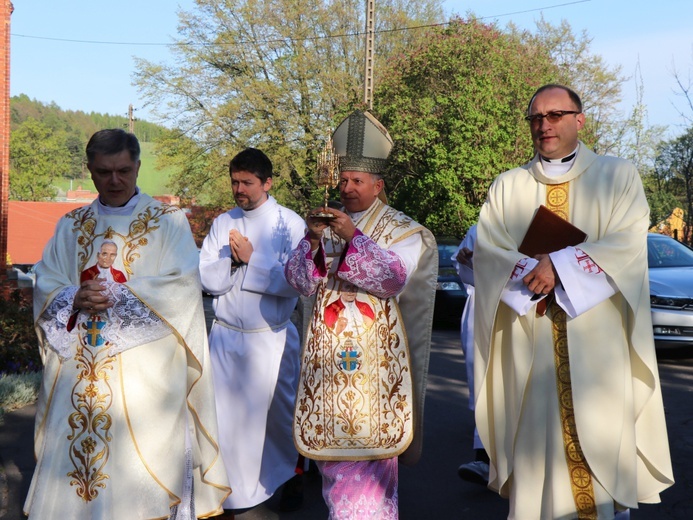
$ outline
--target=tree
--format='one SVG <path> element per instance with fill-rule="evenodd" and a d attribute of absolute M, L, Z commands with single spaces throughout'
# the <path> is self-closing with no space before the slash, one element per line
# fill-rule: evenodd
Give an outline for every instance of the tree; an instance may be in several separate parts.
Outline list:
<path fill-rule="evenodd" d="M 55 197 L 56 191 L 51 184 L 56 177 L 67 175 L 70 170 L 71 159 L 66 141 L 66 133 L 52 130 L 46 125 L 31 118 L 24 121 L 16 130 L 11 133 L 10 144 L 10 199 L 17 200 L 47 200 Z"/>
<path fill-rule="evenodd" d="M 655 173 L 663 182 L 674 183 L 681 186 L 686 207 L 685 220 L 684 240 L 690 244 L 693 227 L 693 127 L 690 127 L 685 134 L 664 144 L 661 149 L 655 164 Z"/>
<path fill-rule="evenodd" d="M 533 154 L 526 125 L 521 119 L 526 111 L 526 104 L 535 89 L 546 82 L 570 85 L 581 94 L 588 123 L 580 134 L 584 143 L 598 152 L 625 156 L 650 173 L 662 128 L 649 126 L 639 84 L 639 103 L 626 118 L 617 109 L 624 79 L 618 67 L 608 67 L 601 58 L 590 51 L 591 40 L 585 32 L 578 36 L 574 35 L 568 22 L 553 26 L 542 19 L 537 25 L 537 32 L 521 31 L 511 24 L 505 32 L 494 25 L 485 25 L 471 17 L 467 21 L 457 20 L 425 41 L 421 47 L 391 62 L 377 94 L 377 108 L 396 143 L 389 179 L 392 203 L 439 233 L 461 235 L 475 220 L 489 184 L 498 173 L 526 162 Z"/>
<path fill-rule="evenodd" d="M 650 227 L 654 226 L 667 219 L 679 204 L 675 192 L 675 183 L 667 181 L 667 173 L 655 170 L 655 162 L 662 144 L 662 137 L 666 129 L 661 126 L 650 126 L 647 120 L 647 109 L 643 101 L 644 90 L 638 64 L 635 77 L 635 84 L 637 100 L 633 108 L 621 139 L 616 146 L 615 155 L 631 160 L 637 168 L 641 176 L 650 211 Z"/>
<path fill-rule="evenodd" d="M 651 228 L 661 223 L 670 217 L 675 208 L 679 206 L 678 200 L 672 192 L 668 189 L 656 189 L 652 183 L 652 176 L 643 178 L 643 184 L 648 203 L 650 210 L 650 228 Z"/>
<path fill-rule="evenodd" d="M 623 130 L 620 134 L 619 139 L 615 141 L 612 149 L 614 155 L 627 159 L 633 162 L 642 176 L 648 176 L 653 172 L 654 164 L 666 127 L 657 125 L 651 126 L 648 120 L 647 108 L 643 100 L 644 88 L 638 63 L 635 75 L 636 102 L 623 126 Z"/>
<path fill-rule="evenodd" d="M 181 165 L 189 155 L 196 166 L 181 171 L 176 182 L 179 190 L 186 186 L 195 186 L 195 197 L 211 200 L 218 189 L 215 179 L 227 179 L 229 158 L 246 146 L 259 147 L 271 157 L 275 166 L 275 196 L 282 202 L 303 212 L 315 192 L 313 178 L 316 156 L 335 123 L 362 98 L 364 7 L 363 0 L 279 0 L 272 2 L 257 0 L 198 0 L 195 11 L 180 13 L 179 35 L 174 49 L 175 63 L 167 65 L 138 60 L 135 81 L 145 98 L 156 106 L 155 114 L 187 139 L 173 139 L 168 135 L 162 149 L 162 162 Z M 399 0 L 380 0 L 378 4 L 376 59 L 376 70 L 388 59 L 424 38 L 425 30 L 400 30 L 410 26 L 434 23 L 442 18 L 441 0 L 406 2 Z"/>
<path fill-rule="evenodd" d="M 683 98 L 686 109 L 679 109 L 679 113 L 687 126 L 693 125 L 693 79 L 691 75 L 691 68 L 688 72 L 685 77 L 683 72 L 677 69 L 675 65 L 671 64 L 673 69 L 672 74 L 676 82 L 678 89 L 676 95 Z M 691 48 L 691 56 L 693 59 L 693 45 Z"/>
<path fill-rule="evenodd" d="M 396 143 L 386 181 L 394 204 L 437 232 L 460 235 L 475 221 L 491 180 L 502 171 L 526 162 L 533 152 L 523 117 L 530 94 L 544 82 L 557 82 L 571 85 L 581 92 L 592 121 L 581 137 L 603 154 L 622 143 L 629 123 L 642 122 L 642 111 L 631 119 L 615 118 L 623 79 L 618 68 L 611 69 L 589 51 L 590 40 L 585 33 L 576 38 L 566 21 L 557 28 L 542 22 L 536 34 L 469 21 L 453 20 L 448 28 L 433 27 L 442 17 L 439 0 L 416 2 L 385 0 L 378 3 L 374 113 L 385 123 Z M 181 170 L 174 183 L 178 194 L 217 204 L 229 199 L 227 166 L 229 157 L 247 145 L 263 148 L 276 164 L 275 197 L 300 212 L 319 201 L 313 178 L 316 155 L 335 124 L 354 108 L 363 108 L 361 96 L 363 53 L 363 5 L 361 0 L 312 0 L 302 3 L 286 0 L 269 3 L 258 0 L 199 0 L 194 12 L 180 12 L 180 33 L 174 48 L 175 64 L 153 64 L 140 59 L 134 80 L 147 100 L 156 106 L 155 114 L 173 129 L 158 146 L 160 160 Z"/>
<path fill-rule="evenodd" d="M 527 101 L 538 86 L 553 79 L 558 74 L 549 56 L 540 46 L 523 42 L 518 35 L 503 32 L 494 25 L 484 24 L 474 19 L 467 21 L 456 19 L 446 28 L 437 30 L 417 49 L 390 61 L 376 95 L 377 111 L 396 142 L 386 178 L 393 204 L 438 234 L 461 236 L 475 222 L 491 181 L 501 172 L 524 163 L 532 157 L 532 146 L 527 125 L 523 119 Z"/>

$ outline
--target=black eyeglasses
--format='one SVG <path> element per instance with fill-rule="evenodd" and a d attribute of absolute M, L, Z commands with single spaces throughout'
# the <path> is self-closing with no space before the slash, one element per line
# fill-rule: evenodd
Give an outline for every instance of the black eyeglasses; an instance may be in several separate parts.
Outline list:
<path fill-rule="evenodd" d="M 560 121 L 563 116 L 570 114 L 580 114 L 580 111 L 571 111 L 562 110 L 558 111 L 551 111 L 545 114 L 540 114 L 528 115 L 523 118 L 531 124 L 539 125 L 542 119 L 546 118 L 549 123 L 554 124 Z"/>

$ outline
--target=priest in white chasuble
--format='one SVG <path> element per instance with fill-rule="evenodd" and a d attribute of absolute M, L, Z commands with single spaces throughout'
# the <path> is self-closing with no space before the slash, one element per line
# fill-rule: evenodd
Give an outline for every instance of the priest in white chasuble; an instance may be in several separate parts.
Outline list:
<path fill-rule="evenodd" d="M 37 411 L 35 435 L 36 466 L 24 510 L 31 520 L 188 519 L 210 517 L 221 512 L 221 505 L 230 492 L 218 447 L 216 414 L 198 268 L 198 254 L 186 217 L 180 209 L 159 202 L 138 190 L 136 183 L 139 166 L 139 143 L 134 135 L 119 129 L 96 132 L 87 145 L 88 166 L 99 195 L 97 200 L 62 217 L 36 268 L 34 311 L 44 369 Z M 105 249 L 115 254 L 110 267 L 122 273 L 119 277 L 83 276 Z"/>
<path fill-rule="evenodd" d="M 537 155 L 528 164 L 501 174 L 493 183 L 480 215 L 475 256 L 475 289 L 478 296 L 475 311 L 475 363 L 476 425 L 491 462 L 489 487 L 510 499 L 510 520 L 628 518 L 630 508 L 660 500 L 659 494 L 673 484 L 673 479 L 650 314 L 646 238 L 650 213 L 638 172 L 627 160 L 593 154 L 577 137 L 585 122 L 581 100 L 573 90 L 561 85 L 546 85 L 537 91 L 528 105 L 527 119 Z M 588 235 L 584 242 L 551 247 L 557 236 L 545 236 L 548 252 L 531 257 L 518 252 L 532 220 L 541 204 Z"/>
<path fill-rule="evenodd" d="M 290 319 L 300 294 L 286 282 L 284 270 L 289 254 L 305 234 L 305 222 L 299 215 L 278 203 L 269 193 L 273 182 L 273 164 L 264 152 L 248 147 L 234 156 L 228 165 L 236 207 L 215 218 L 200 254 L 200 272 L 204 289 L 214 296 L 215 321 L 209 335 L 221 448 L 233 493 L 224 504 L 225 509 L 232 510 L 252 507 L 267 500 L 284 484 L 280 509 L 294 510 L 300 507 L 302 499 L 301 475 L 297 475 L 298 454 L 292 440 L 292 421 L 298 379 L 300 342 L 297 329 Z"/>
<path fill-rule="evenodd" d="M 339 160 L 339 190 L 342 209 L 316 208 L 307 217 L 308 233 L 291 255 L 286 268 L 287 280 L 305 296 L 316 295 L 313 313 L 301 359 L 301 370 L 294 423 L 294 439 L 300 453 L 316 461 L 323 477 L 323 494 L 332 518 L 356 518 L 366 510 L 370 519 L 397 519 L 398 461 L 413 463 L 418 460 L 422 446 L 423 408 L 437 270 L 437 247 L 430 231 L 380 200 L 384 184 L 381 174 L 393 143 L 386 129 L 368 112 L 356 111 L 341 123 L 332 137 Z M 324 210 L 333 216 L 327 219 L 316 215 Z"/>

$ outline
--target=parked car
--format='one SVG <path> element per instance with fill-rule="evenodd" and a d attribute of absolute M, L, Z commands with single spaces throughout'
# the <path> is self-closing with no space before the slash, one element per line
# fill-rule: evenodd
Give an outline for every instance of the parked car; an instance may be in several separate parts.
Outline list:
<path fill-rule="evenodd" d="M 35 275 L 33 271 L 33 266 L 18 266 L 14 265 L 8 272 L 8 279 L 12 280 L 16 280 L 18 288 L 30 288 L 34 287 L 35 281 Z"/>
<path fill-rule="evenodd" d="M 462 312 L 467 298 L 467 294 L 461 281 L 452 263 L 452 255 L 456 252 L 461 240 L 453 237 L 436 237 L 438 248 L 438 271 L 433 322 L 435 326 L 459 327 Z"/>
<path fill-rule="evenodd" d="M 650 302 L 655 342 L 656 348 L 688 347 L 693 346 L 693 249 L 666 235 L 651 233 L 647 237 L 648 251 L 648 266 L 650 285 Z"/>

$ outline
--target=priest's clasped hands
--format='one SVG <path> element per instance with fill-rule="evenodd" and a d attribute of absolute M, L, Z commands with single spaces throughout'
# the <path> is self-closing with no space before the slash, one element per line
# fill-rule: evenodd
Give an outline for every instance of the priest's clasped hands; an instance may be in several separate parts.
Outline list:
<path fill-rule="evenodd" d="M 81 283 L 80 287 L 75 294 L 73 305 L 73 309 L 78 310 L 83 310 L 90 313 L 99 312 L 109 308 L 113 307 L 114 303 L 109 298 L 106 292 L 103 284 L 106 280 L 101 277 L 96 279 L 86 280 Z"/>
<path fill-rule="evenodd" d="M 247 264 L 254 249 L 248 238 L 244 236 L 236 229 L 232 229 L 229 233 L 229 246 L 231 251 L 232 259 L 235 264 Z"/>

